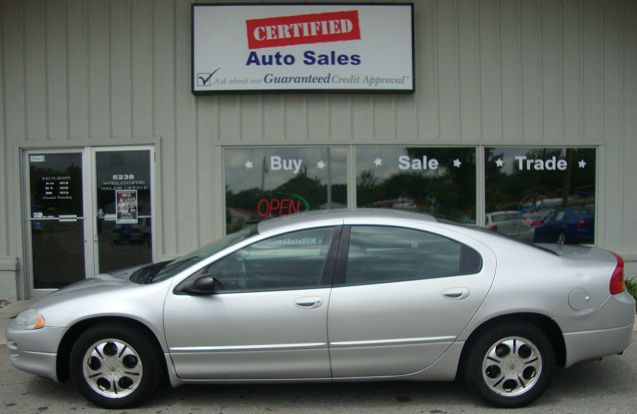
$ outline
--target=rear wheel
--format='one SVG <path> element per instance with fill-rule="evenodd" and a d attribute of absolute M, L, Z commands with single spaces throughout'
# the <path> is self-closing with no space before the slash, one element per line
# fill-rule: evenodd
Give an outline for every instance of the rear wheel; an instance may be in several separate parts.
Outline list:
<path fill-rule="evenodd" d="M 555 361 L 554 351 L 548 338 L 539 328 L 531 324 L 513 323 L 509 322 L 492 328 L 480 335 L 471 342 L 464 367 L 465 379 L 470 389 L 487 402 L 497 407 L 518 407 L 527 405 L 539 397 L 547 388 L 554 373 Z"/>
<path fill-rule="evenodd" d="M 81 335 L 72 348 L 70 358 L 70 369 L 71 379 L 80 393 L 88 400 L 102 408 L 126 408 L 138 405 L 151 396 L 161 379 L 162 369 L 161 354 L 152 341 L 137 330 L 125 325 L 103 324 L 91 328 Z"/>

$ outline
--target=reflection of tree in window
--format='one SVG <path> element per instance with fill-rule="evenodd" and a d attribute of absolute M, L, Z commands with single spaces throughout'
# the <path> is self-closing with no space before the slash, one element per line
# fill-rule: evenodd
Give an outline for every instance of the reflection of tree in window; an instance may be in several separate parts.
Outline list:
<path fill-rule="evenodd" d="M 275 149 L 231 149 L 233 157 L 226 156 L 226 177 L 247 172 L 244 166 L 245 158 L 250 157 L 255 167 L 249 171 L 254 186 L 250 188 L 241 188 L 241 184 L 235 179 L 235 185 L 226 185 L 226 232 L 231 233 L 240 229 L 247 223 L 253 223 L 265 218 L 291 214 L 311 210 L 346 207 L 347 202 L 346 173 L 346 163 L 347 157 L 345 148 L 279 148 Z M 288 171 L 271 171 L 268 167 L 268 160 L 275 155 L 287 159 L 302 159 L 303 163 L 297 174 Z M 322 161 L 323 168 L 318 167 L 318 161 Z M 237 157 L 237 153 L 246 155 Z"/>
<path fill-rule="evenodd" d="M 385 178 L 377 176 L 374 167 L 360 171 L 357 177 L 357 206 L 362 207 L 395 208 L 427 213 L 462 221 L 475 222 L 475 150 L 471 149 L 450 148 L 446 149 L 440 148 L 379 148 L 378 152 L 386 154 L 392 150 L 392 163 L 401 155 L 407 155 L 412 159 L 422 160 L 424 156 L 438 161 L 439 167 L 434 170 L 399 170 L 396 164 L 391 164 L 392 174 Z M 462 168 L 453 168 L 453 162 L 456 158 L 461 161 Z M 359 162 L 361 168 L 369 163 Z M 368 154 L 374 153 L 368 150 Z"/>

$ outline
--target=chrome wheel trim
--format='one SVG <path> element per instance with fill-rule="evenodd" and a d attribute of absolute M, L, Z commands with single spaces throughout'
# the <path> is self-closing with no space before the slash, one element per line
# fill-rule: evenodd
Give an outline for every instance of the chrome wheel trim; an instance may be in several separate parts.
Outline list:
<path fill-rule="evenodd" d="M 143 374 L 143 368 L 142 361 L 137 351 L 129 344 L 122 340 L 113 338 L 99 340 L 90 346 L 85 353 L 82 362 L 84 379 L 93 391 L 106 398 L 115 399 L 123 398 L 131 394 L 139 387 Z"/>
<path fill-rule="evenodd" d="M 540 352 L 536 345 L 526 338 L 515 336 L 511 336 L 499 340 L 490 347 L 484 357 L 482 365 L 482 376 L 488 388 L 500 396 L 509 397 L 515 397 L 525 394 L 535 386 L 542 373 L 543 362 Z"/>

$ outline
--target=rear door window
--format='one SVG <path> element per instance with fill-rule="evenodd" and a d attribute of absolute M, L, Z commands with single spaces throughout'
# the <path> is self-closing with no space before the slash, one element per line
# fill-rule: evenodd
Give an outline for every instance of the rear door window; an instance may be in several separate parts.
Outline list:
<path fill-rule="evenodd" d="M 482 266 L 482 260 L 479 254 L 470 247 L 451 239 L 435 234 L 418 230 L 397 227 L 379 226 L 352 226 L 351 230 L 345 277 L 345 284 L 362 284 L 387 283 L 408 280 L 446 277 L 478 273 Z"/>

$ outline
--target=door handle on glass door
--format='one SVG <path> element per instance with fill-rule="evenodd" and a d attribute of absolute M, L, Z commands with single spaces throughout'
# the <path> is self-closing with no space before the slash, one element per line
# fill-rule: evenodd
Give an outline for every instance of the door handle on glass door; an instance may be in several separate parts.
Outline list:
<path fill-rule="evenodd" d="M 302 308 L 309 309 L 316 308 L 321 306 L 324 300 L 320 297 L 302 297 L 304 298 L 299 298 L 295 300 L 295 305 Z"/>
<path fill-rule="evenodd" d="M 468 297 L 470 293 L 469 289 L 465 288 L 447 288 L 449 289 L 445 289 L 441 292 L 444 297 L 451 299 L 457 300 L 464 299 Z"/>

